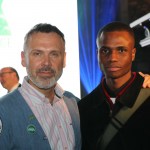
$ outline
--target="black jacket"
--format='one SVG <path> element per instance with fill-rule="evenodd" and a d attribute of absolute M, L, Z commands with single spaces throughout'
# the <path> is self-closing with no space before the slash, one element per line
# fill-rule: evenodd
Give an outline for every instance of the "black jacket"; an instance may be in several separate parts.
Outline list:
<path fill-rule="evenodd" d="M 95 88 L 90 94 L 85 97 L 78 103 L 80 114 L 81 124 L 82 140 L 83 144 L 82 146 L 82 150 L 96 150 L 97 142 L 98 140 L 102 135 L 112 116 L 116 114 L 119 110 L 121 107 L 126 106 L 132 108 L 139 93 L 141 88 L 142 88 L 143 78 L 138 74 L 137 74 L 135 79 L 125 91 L 117 100 L 112 110 L 112 112 L 106 96 L 102 87 L 102 83 Z M 150 99 L 150 95 L 149 97 L 136 112 L 131 117 L 123 127 L 112 140 L 109 144 L 107 148 L 107 150 L 150 150 Z"/>

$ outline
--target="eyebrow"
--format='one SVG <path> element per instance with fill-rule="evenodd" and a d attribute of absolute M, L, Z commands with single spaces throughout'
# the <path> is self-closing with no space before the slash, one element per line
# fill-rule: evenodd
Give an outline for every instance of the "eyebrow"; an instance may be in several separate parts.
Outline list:
<path fill-rule="evenodd" d="M 103 46 L 98 49 L 104 48 L 111 49 L 124 48 L 128 48 L 126 46 L 122 46 L 112 47 Z"/>
<path fill-rule="evenodd" d="M 100 49 L 105 48 L 110 49 L 112 48 L 105 46 L 103 46 L 98 49 Z"/>

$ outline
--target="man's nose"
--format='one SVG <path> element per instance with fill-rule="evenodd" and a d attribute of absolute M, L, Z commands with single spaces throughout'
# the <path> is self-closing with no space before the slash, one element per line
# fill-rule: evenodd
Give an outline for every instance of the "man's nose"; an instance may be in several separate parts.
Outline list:
<path fill-rule="evenodd" d="M 118 59 L 118 52 L 116 50 L 112 50 L 110 54 L 109 59 L 112 61 L 117 61 Z"/>
<path fill-rule="evenodd" d="M 51 65 L 51 57 L 50 59 L 49 55 L 47 55 L 43 57 L 43 61 L 44 65 Z"/>

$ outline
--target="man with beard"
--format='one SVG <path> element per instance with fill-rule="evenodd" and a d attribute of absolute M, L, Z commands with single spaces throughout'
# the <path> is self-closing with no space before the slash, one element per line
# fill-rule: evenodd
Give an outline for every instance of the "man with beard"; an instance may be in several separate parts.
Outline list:
<path fill-rule="evenodd" d="M 16 150 L 74 150 L 80 150 L 81 145 L 80 130 L 79 114 L 77 104 L 78 98 L 73 95 L 72 93 L 64 91 L 61 87 L 57 82 L 61 76 L 66 62 L 65 42 L 64 35 L 58 28 L 49 24 L 37 24 L 27 33 L 24 39 L 24 50 L 21 54 L 22 61 L 22 65 L 26 67 L 27 75 L 24 79 L 21 87 L 13 92 L 1 98 L 0 105 L 0 149 L 7 150 L 15 149 Z"/>
<path fill-rule="evenodd" d="M 131 71 L 132 62 L 135 57 L 136 49 L 134 46 L 135 42 L 134 38 L 134 34 L 131 28 L 127 25 L 123 23 L 119 22 L 112 22 L 104 27 L 100 30 L 97 37 L 98 59 L 100 67 L 104 74 L 104 77 L 102 81 L 91 93 L 86 96 L 79 102 L 79 106 L 81 126 L 82 139 L 83 143 L 82 150 L 96 150 L 98 144 L 98 150 L 150 150 L 150 141 L 149 143 L 150 135 L 150 89 L 142 89 L 144 78 L 137 73 Z M 127 115 L 123 115 L 125 111 Z M 141 105 L 137 104 L 141 102 Z M 131 112 L 133 112 L 131 116 L 130 115 Z M 123 119 L 127 117 L 127 120 Z"/>

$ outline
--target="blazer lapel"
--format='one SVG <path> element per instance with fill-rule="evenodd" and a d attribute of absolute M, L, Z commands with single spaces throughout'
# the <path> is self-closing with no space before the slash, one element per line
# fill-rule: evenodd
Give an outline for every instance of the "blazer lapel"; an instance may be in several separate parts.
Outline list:
<path fill-rule="evenodd" d="M 74 130 L 75 140 L 76 146 L 75 144 L 76 148 L 79 147 L 80 147 L 81 143 L 81 139 L 80 128 L 80 124 L 79 113 L 77 104 L 75 100 L 73 99 L 68 98 L 65 96 L 64 95 L 64 100 L 68 108 L 72 121 L 72 125 Z"/>

